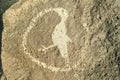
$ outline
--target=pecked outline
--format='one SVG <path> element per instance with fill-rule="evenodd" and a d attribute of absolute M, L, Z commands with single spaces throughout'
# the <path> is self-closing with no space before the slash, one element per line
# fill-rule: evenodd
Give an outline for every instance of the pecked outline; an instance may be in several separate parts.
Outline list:
<path fill-rule="evenodd" d="M 24 52 L 27 56 L 28 54 L 28 57 L 32 59 L 33 62 L 37 63 L 38 66 L 42 66 L 42 67 L 50 70 L 54 72 L 59 72 L 57 71 L 62 72 L 66 72 L 71 70 L 77 67 L 78 64 L 79 66 L 79 59 L 74 66 L 68 68 L 64 68 L 56 67 L 49 65 L 49 66 L 45 64 L 47 63 L 42 62 L 35 58 L 36 57 L 31 56 L 26 47 L 27 43 L 27 38 L 28 34 L 30 31 L 35 25 L 35 23 L 39 17 L 41 17 L 47 13 L 51 11 L 54 11 L 58 13 L 60 16 L 61 18 L 61 15 L 59 14 L 59 10 L 62 10 L 67 11 L 63 8 L 49 8 L 51 9 L 46 9 L 38 13 L 31 21 L 29 25 L 29 28 L 28 26 L 26 32 L 24 32 L 23 37 L 22 45 L 24 50 Z"/>

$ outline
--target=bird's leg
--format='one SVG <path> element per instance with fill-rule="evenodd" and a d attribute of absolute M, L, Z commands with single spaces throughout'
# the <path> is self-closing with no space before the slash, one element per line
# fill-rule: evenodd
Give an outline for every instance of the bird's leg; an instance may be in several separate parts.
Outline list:
<path fill-rule="evenodd" d="M 37 51 L 40 51 L 47 52 L 45 51 L 51 48 L 55 47 L 55 45 L 51 45 L 47 47 L 46 48 L 43 44 L 42 46 L 42 50 L 41 48 Z"/>
<path fill-rule="evenodd" d="M 45 51 L 51 48 L 55 47 L 55 45 L 51 45 L 47 47 L 44 46 L 42 50 L 43 51 Z"/>

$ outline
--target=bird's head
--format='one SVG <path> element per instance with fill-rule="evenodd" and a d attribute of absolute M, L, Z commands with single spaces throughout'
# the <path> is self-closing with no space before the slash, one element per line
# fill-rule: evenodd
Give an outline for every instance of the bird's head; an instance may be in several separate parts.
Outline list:
<path fill-rule="evenodd" d="M 68 16 L 69 16 L 67 11 L 63 8 L 55 8 L 54 10 L 58 13 L 63 20 L 66 20 Z"/>

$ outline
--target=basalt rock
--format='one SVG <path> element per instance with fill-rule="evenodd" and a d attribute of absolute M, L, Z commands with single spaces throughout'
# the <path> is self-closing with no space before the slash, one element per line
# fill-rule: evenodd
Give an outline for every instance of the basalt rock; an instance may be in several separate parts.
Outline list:
<path fill-rule="evenodd" d="M 2 63 L 4 75 L 7 80 L 120 80 L 120 4 L 120 0 L 20 0 L 11 6 L 3 15 L 3 20 L 4 28 L 2 38 Z"/>

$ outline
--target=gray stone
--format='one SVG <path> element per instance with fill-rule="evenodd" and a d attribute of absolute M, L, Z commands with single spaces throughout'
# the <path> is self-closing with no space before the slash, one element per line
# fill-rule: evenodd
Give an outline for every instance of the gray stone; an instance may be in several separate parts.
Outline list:
<path fill-rule="evenodd" d="M 10 7 L 3 15 L 4 28 L 3 32 L 2 43 L 2 61 L 4 74 L 8 80 L 119 80 L 120 78 L 120 8 L 115 0 L 68 0 L 20 0 Z"/>

